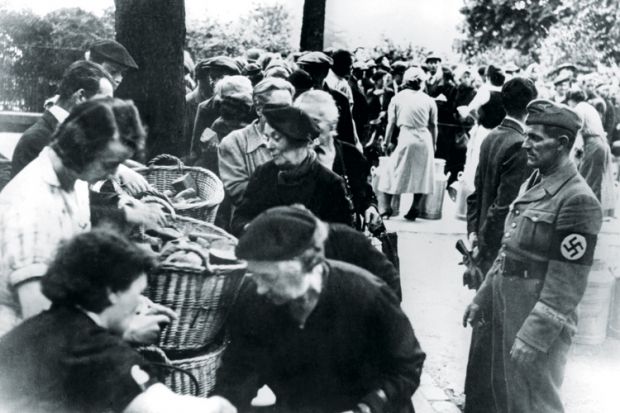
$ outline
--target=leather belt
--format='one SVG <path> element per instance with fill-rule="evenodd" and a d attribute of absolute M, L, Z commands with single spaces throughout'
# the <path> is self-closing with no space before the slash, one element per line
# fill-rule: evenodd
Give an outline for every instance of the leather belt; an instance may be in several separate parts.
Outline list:
<path fill-rule="evenodd" d="M 528 279 L 538 279 L 543 280 L 546 274 L 548 263 L 536 262 L 537 261 L 528 262 L 516 260 L 506 257 L 505 256 L 502 266 L 502 274 L 505 276 L 510 276 Z"/>

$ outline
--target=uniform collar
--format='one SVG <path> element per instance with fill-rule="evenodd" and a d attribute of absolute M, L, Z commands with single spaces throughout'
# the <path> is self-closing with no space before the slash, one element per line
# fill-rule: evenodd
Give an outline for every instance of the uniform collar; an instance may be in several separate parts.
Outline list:
<path fill-rule="evenodd" d="M 577 168 L 573 162 L 569 162 L 567 166 L 560 168 L 550 175 L 548 176 L 543 176 L 540 185 L 545 188 L 546 192 L 551 196 L 554 196 L 566 182 L 578 174 Z"/>
<path fill-rule="evenodd" d="M 247 126 L 248 130 L 247 138 L 247 142 L 246 153 L 251 153 L 255 151 L 262 146 L 266 146 L 266 141 L 263 135 L 260 131 L 258 125 L 258 120 L 256 120 Z"/>

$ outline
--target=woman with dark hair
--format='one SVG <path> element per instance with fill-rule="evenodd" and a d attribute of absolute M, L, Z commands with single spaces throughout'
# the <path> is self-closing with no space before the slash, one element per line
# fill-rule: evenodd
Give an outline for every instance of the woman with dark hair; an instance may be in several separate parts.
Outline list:
<path fill-rule="evenodd" d="M 51 146 L 44 148 L 40 155 L 20 172 L 0 193 L 0 335 L 4 334 L 23 320 L 48 308 L 49 302 L 40 292 L 40 281 L 60 242 L 90 228 L 89 185 L 111 177 L 115 174 L 119 165 L 133 155 L 143 147 L 145 134 L 136 108 L 132 102 L 109 98 L 87 101 L 75 107 L 69 116 L 56 130 Z"/>
<path fill-rule="evenodd" d="M 261 111 L 266 120 L 264 134 L 267 140 L 267 148 L 272 156 L 272 160 L 258 167 L 250 179 L 240 205 L 234 212 L 231 227 L 233 234 L 241 234 L 249 222 L 260 213 L 272 207 L 290 205 L 296 203 L 302 204 L 324 221 L 353 224 L 353 206 L 347 195 L 343 179 L 319 163 L 311 146 L 320 133 L 319 127 L 304 111 L 292 106 L 267 106 Z"/>
<path fill-rule="evenodd" d="M 386 134 L 386 142 L 391 153 L 385 170 L 379 174 L 378 185 L 378 190 L 384 193 L 386 209 L 382 215 L 387 217 L 391 216 L 393 212 L 390 206 L 393 196 L 408 193 L 414 193 L 414 200 L 405 218 L 414 221 L 420 212 L 422 196 L 431 192 L 433 188 L 434 174 L 433 166 L 434 152 L 437 135 L 437 106 L 434 100 L 421 90 L 427 75 L 421 68 L 414 67 L 407 70 L 403 77 L 403 84 L 405 88 L 392 99 L 388 112 L 388 122 Z M 392 141 L 393 131 L 397 125 L 400 129 L 397 146 Z"/>
<path fill-rule="evenodd" d="M 152 257 L 126 239 L 108 230 L 99 229 L 78 235 L 60 247 L 41 283 L 43 293 L 52 303 L 51 309 L 29 319 L 3 337 L 0 343 L 0 395 L 3 411 L 46 412 L 149 412 L 170 406 L 170 411 L 235 412 L 234 408 L 223 398 L 202 399 L 174 394 L 152 375 L 148 363 L 122 338 L 138 313 L 146 311 L 145 304 L 149 302 L 141 294 L 147 284 L 146 274 L 153 266 Z M 167 323 L 169 318 L 161 314 L 158 322 Z"/>

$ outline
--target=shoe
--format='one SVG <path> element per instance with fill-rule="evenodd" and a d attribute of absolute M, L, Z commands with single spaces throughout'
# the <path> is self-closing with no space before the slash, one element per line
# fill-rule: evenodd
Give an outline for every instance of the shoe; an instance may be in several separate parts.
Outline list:
<path fill-rule="evenodd" d="M 382 213 L 380 213 L 380 217 L 383 219 L 387 219 L 393 216 L 393 212 L 392 208 L 388 208 Z"/>
<path fill-rule="evenodd" d="M 405 219 L 411 221 L 415 221 L 419 214 L 417 211 L 410 210 L 404 216 Z"/>

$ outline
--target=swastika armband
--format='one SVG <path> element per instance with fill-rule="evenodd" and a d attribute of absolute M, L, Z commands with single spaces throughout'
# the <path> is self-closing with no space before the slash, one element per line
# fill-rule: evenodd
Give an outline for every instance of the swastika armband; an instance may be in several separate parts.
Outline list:
<path fill-rule="evenodd" d="M 561 231 L 556 234 L 552 242 L 551 259 L 553 260 L 584 265 L 591 265 L 593 260 L 593 256 L 597 240 L 596 235 L 567 231 Z"/>

